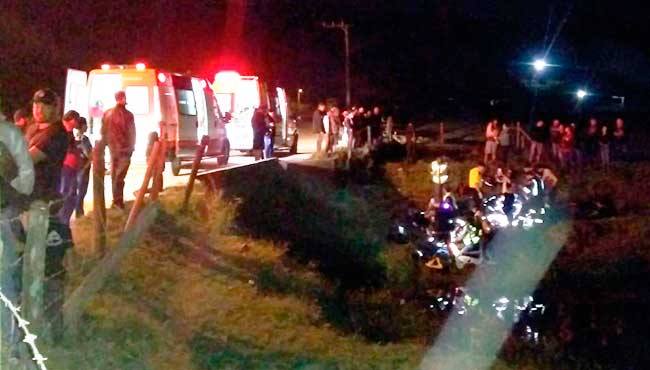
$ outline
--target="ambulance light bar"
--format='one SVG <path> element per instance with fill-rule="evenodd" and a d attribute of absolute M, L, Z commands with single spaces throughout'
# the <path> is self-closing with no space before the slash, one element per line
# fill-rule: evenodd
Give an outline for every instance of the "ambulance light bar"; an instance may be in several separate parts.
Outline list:
<path fill-rule="evenodd" d="M 122 69 L 120 70 L 129 69 L 135 69 L 139 71 L 144 71 L 147 67 L 145 63 L 140 62 L 134 65 L 116 65 L 105 63 L 101 65 L 101 69 L 105 71 L 113 69 Z"/>

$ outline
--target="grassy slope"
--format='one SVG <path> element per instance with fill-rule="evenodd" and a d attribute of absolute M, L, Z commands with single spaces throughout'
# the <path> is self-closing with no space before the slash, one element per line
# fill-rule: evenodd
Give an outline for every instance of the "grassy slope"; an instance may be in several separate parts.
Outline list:
<path fill-rule="evenodd" d="M 60 347 L 48 351 L 52 368 L 69 368 L 74 363 L 85 369 L 166 369 L 279 368 L 395 369 L 415 367 L 424 349 L 423 345 L 416 341 L 382 345 L 369 342 L 359 336 L 343 333 L 331 327 L 322 317 L 316 294 L 327 283 L 315 270 L 295 265 L 285 266 L 284 246 L 231 234 L 227 229 L 210 225 L 227 225 L 232 220 L 234 206 L 212 199 L 207 204 L 203 194 L 195 193 L 191 215 L 183 216 L 176 212 L 181 191 L 169 190 L 163 198 L 163 206 L 172 213 L 165 214 L 146 238 L 123 262 L 120 270 L 105 289 L 89 304 L 85 325 L 80 338 L 69 339 Z M 70 258 L 70 285 L 74 286 L 93 263 L 94 256 L 84 247 L 90 244 L 90 235 L 80 230 L 90 230 L 92 220 L 84 219 L 75 229 L 78 253 Z M 285 282 L 294 282 L 284 293 L 272 293 L 259 282 L 260 276 L 268 280 L 269 272 L 280 275 Z M 109 221 L 113 243 L 124 216 L 109 210 Z M 207 209 L 216 210 L 209 214 L 206 222 L 196 223 L 197 218 Z"/>
<path fill-rule="evenodd" d="M 109 284 L 88 306 L 85 325 L 79 338 L 71 338 L 57 348 L 47 349 L 51 368 L 116 369 L 339 369 L 415 369 L 427 347 L 424 339 L 406 339 L 387 344 L 372 342 L 353 332 L 337 330 L 317 300 L 333 285 L 312 265 L 303 265 L 286 256 L 286 247 L 283 243 L 251 238 L 229 229 L 238 206 L 215 199 L 207 199 L 200 189 L 195 192 L 190 214 L 182 215 L 177 212 L 181 191 L 172 189 L 165 193 L 162 204 L 167 211 L 137 249 L 130 254 Z M 624 215 L 630 212 L 642 212 L 646 210 L 647 182 L 642 181 L 650 171 L 650 166 L 643 164 L 614 169 L 609 176 L 595 173 L 562 184 L 560 197 L 577 200 L 589 192 L 611 189 L 615 192 L 627 183 L 637 184 L 636 191 L 627 193 L 619 206 L 624 213 L 619 217 L 598 221 L 580 221 L 558 226 L 570 230 L 572 235 L 565 249 L 577 250 L 561 257 L 556 263 L 562 270 L 592 273 L 592 265 L 603 265 L 603 259 L 611 258 L 617 245 L 648 262 L 648 250 L 644 247 L 645 219 Z M 387 176 L 403 195 L 423 205 L 432 193 L 427 160 L 413 165 L 387 164 Z M 91 230 L 92 219 L 83 219 L 75 229 L 76 253 L 69 258 L 70 287 L 74 287 L 93 264 L 96 257 L 89 249 L 91 236 L 81 230 Z M 393 249 L 382 254 L 388 268 L 389 284 L 410 286 L 411 278 L 402 263 L 409 259 L 405 250 Z M 465 160 L 450 165 L 452 186 L 463 180 L 473 161 Z M 110 244 L 114 245 L 125 217 L 111 210 L 109 214 Z M 375 298 L 380 299 L 378 314 L 382 313 L 383 295 L 395 292 L 379 291 L 358 296 L 364 305 L 372 305 Z M 632 236 L 623 244 L 611 239 L 611 230 Z M 583 243 L 599 223 L 601 238 L 591 238 L 592 248 Z M 415 318 L 403 324 L 416 327 L 424 322 Z M 426 277 L 443 285 L 447 277 Z M 398 320 L 388 317 L 372 317 L 366 320 Z M 502 362 L 492 368 L 508 368 Z M 588 190 L 575 193 L 576 188 Z"/>

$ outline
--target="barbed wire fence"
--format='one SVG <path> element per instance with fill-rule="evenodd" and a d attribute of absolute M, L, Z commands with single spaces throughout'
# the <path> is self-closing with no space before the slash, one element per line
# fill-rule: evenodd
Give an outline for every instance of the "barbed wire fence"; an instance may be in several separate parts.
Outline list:
<path fill-rule="evenodd" d="M 21 365 L 21 369 L 33 369 L 46 370 L 45 362 L 47 358 L 40 352 L 36 345 L 37 334 L 31 332 L 28 326 L 33 320 L 32 330 L 41 331 L 40 337 L 48 343 L 52 340 L 48 320 L 44 315 L 44 291 L 46 250 L 48 243 L 50 205 L 38 200 L 30 205 L 25 245 L 23 253 L 23 267 L 20 272 L 22 287 L 15 297 L 22 297 L 19 307 L 8 297 L 13 297 L 11 284 L 0 286 L 0 300 L 2 304 L 0 308 L 0 370 L 11 361 L 18 361 Z M 105 254 L 106 210 L 103 197 L 96 204 L 93 212 L 96 220 L 94 246 L 103 257 L 75 290 L 64 300 L 61 310 L 64 326 L 62 330 L 72 335 L 78 332 L 84 307 L 103 286 L 109 277 L 117 268 L 120 262 L 137 244 L 156 219 L 160 206 L 157 200 L 160 186 L 156 181 L 149 187 L 152 179 L 162 176 L 162 165 L 164 161 L 164 146 L 157 142 L 158 150 L 154 151 L 148 163 L 147 173 L 117 245 Z M 11 272 L 5 252 L 16 250 L 15 240 L 3 233 L 12 233 L 5 223 L 5 215 L 0 212 L 0 271 L 4 275 Z M 3 333 L 4 323 L 13 324 L 25 334 L 21 341 L 29 348 L 24 348 L 12 333 Z M 151 192 L 151 204 L 144 206 L 144 194 Z M 102 180 L 98 185 L 98 190 L 104 193 L 104 185 Z M 17 359 L 4 354 L 18 353 Z M 0 190 L 0 203 L 5 195 Z M 104 168 L 103 163 L 99 163 L 100 171 Z M 10 317 L 4 318 L 6 312 L 10 313 Z M 98 150 L 94 157 L 100 157 Z M 100 172 L 102 179 L 104 174 Z"/>
<path fill-rule="evenodd" d="M 29 322 L 20 316 L 20 308 L 15 306 L 3 293 L 0 288 L 0 299 L 6 309 L 10 312 L 18 327 L 23 331 L 24 337 L 22 341 L 28 345 L 33 355 L 32 359 L 37 365 L 40 370 L 47 370 L 44 362 L 48 359 L 42 355 L 37 347 L 35 342 L 38 337 L 28 329 Z"/>
<path fill-rule="evenodd" d="M 39 370 L 46 370 L 45 361 L 48 359 L 41 353 L 36 345 L 37 336 L 29 330 L 28 325 L 31 323 L 20 314 L 21 309 L 12 302 L 3 292 L 3 288 L 12 289 L 12 285 L 3 283 L 0 287 L 0 316 L 0 369 L 9 363 L 11 359 L 7 356 L 13 352 L 15 346 L 21 344 L 13 342 L 13 329 L 10 334 L 3 332 L 5 324 L 11 324 L 12 328 L 14 324 L 24 335 L 22 342 L 27 344 L 32 355 L 32 359 Z M 8 224 L 9 222 L 4 213 L 0 213 L 0 269 L 3 280 L 6 278 L 11 279 L 12 269 L 8 267 L 13 261 L 7 261 L 6 257 L 11 256 L 15 250 L 15 240 L 11 237 L 3 234 L 12 232 Z M 24 347 L 18 352 L 20 353 L 18 361 L 24 360 L 26 353 Z M 0 204 L 2 204 L 2 199 L 5 195 L 0 190 Z M 10 317 L 4 319 L 6 311 L 10 312 Z"/>

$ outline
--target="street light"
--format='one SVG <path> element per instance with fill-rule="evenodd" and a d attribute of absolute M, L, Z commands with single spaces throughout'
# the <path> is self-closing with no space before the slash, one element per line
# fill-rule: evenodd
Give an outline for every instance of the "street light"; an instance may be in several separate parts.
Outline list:
<path fill-rule="evenodd" d="M 576 96 L 581 100 L 585 98 L 588 94 L 587 91 L 583 90 L 584 89 L 580 89 L 576 92 Z"/>
<path fill-rule="evenodd" d="M 545 59 L 536 59 L 533 63 L 533 65 L 534 69 L 538 72 L 541 72 L 549 66 Z"/>
<path fill-rule="evenodd" d="M 532 65 L 536 72 L 531 78 L 531 84 L 534 93 L 532 98 L 532 102 L 529 114 L 529 124 L 532 124 L 535 111 L 538 92 L 537 80 L 542 71 L 546 69 L 549 65 L 546 60 L 542 58 L 538 58 L 533 61 Z"/>
<path fill-rule="evenodd" d="M 301 109 L 301 96 L 303 92 L 303 89 L 301 88 L 299 88 L 297 92 L 297 101 L 298 109 L 299 113 Z"/>

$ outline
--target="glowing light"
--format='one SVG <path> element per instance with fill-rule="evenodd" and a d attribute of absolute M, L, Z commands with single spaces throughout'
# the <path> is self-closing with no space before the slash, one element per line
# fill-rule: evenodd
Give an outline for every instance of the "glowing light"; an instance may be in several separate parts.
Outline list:
<path fill-rule="evenodd" d="M 432 181 L 437 184 L 442 184 L 446 183 L 449 177 L 448 175 L 433 175 L 432 177 Z"/>
<path fill-rule="evenodd" d="M 583 90 L 584 89 L 579 89 L 576 93 L 576 97 L 577 95 L 578 99 L 582 99 L 586 97 L 588 95 L 587 91 Z"/>
<path fill-rule="evenodd" d="M 167 78 L 166 79 L 166 75 L 164 73 L 160 72 L 161 73 L 158 73 L 157 77 L 159 82 L 161 83 L 165 83 Z"/>
<path fill-rule="evenodd" d="M 234 71 L 222 71 L 215 74 L 214 85 L 217 92 L 235 92 L 238 86 L 241 79 L 240 74 Z"/>
<path fill-rule="evenodd" d="M 102 64 L 101 67 L 101 69 L 105 71 L 110 69 L 110 65 L 108 64 Z"/>
<path fill-rule="evenodd" d="M 146 69 L 146 65 L 145 64 L 140 62 L 136 64 L 136 70 L 141 71 Z"/>
<path fill-rule="evenodd" d="M 540 72 L 547 68 L 548 67 L 548 63 L 543 59 L 538 59 L 533 62 L 533 66 L 536 71 Z"/>
<path fill-rule="evenodd" d="M 440 163 L 437 161 L 433 161 L 431 164 L 432 172 L 437 173 L 441 173 L 445 172 L 447 168 L 447 164 L 445 163 Z"/>

